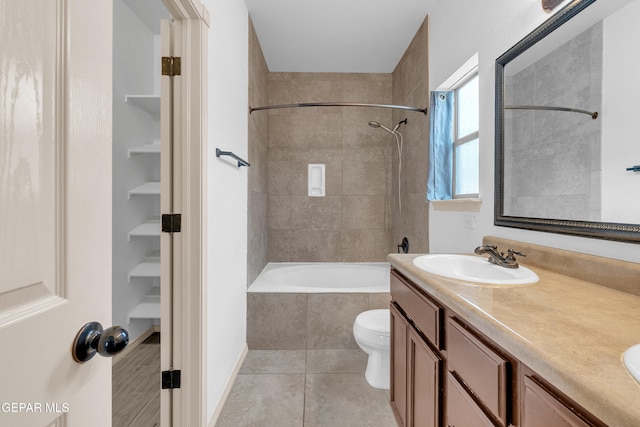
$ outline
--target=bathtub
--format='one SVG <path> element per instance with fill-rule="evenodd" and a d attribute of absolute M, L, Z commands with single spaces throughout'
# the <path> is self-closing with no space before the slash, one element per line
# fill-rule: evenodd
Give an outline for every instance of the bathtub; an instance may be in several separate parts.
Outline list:
<path fill-rule="evenodd" d="M 250 286 L 247 292 L 266 293 L 389 293 L 389 276 L 390 264 L 385 262 L 377 263 L 269 263 Z"/>
<path fill-rule="evenodd" d="M 355 316 L 366 310 L 390 307 L 390 267 L 388 263 L 269 263 L 247 290 L 247 341 L 250 350 L 303 350 L 340 349 L 359 350 L 352 333 Z"/>

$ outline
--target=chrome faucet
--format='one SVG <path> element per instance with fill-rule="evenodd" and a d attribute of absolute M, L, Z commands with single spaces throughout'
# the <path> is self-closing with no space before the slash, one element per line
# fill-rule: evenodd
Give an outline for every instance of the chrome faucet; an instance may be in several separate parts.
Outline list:
<path fill-rule="evenodd" d="M 488 261 L 494 264 L 507 268 L 519 268 L 519 265 L 516 259 L 515 255 L 526 257 L 525 253 L 518 252 L 508 248 L 508 253 L 505 258 L 504 253 L 499 252 L 496 246 L 490 245 L 484 245 L 476 248 L 474 252 L 479 255 L 487 253 L 491 256 L 488 259 Z"/>

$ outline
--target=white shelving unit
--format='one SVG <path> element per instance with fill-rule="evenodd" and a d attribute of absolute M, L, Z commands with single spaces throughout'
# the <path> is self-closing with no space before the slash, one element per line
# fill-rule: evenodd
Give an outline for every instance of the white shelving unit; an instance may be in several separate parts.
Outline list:
<path fill-rule="evenodd" d="M 160 95 L 125 95 L 125 102 L 130 103 L 134 105 L 142 110 L 147 112 L 152 116 L 155 121 L 159 120 L 160 116 L 161 103 L 160 102 Z"/>
<path fill-rule="evenodd" d="M 136 195 L 160 195 L 161 187 L 159 182 L 146 182 L 142 184 L 129 190 L 128 195 L 129 198 Z"/>
<path fill-rule="evenodd" d="M 154 217 L 148 219 L 144 222 L 132 229 L 128 234 L 129 241 L 132 237 L 159 237 L 161 234 L 161 223 L 159 217 Z"/>
<path fill-rule="evenodd" d="M 113 132 L 112 143 L 113 167 L 112 316 L 114 323 L 126 325 L 132 341 L 159 323 L 161 270 L 160 266 L 161 224 L 160 216 L 161 164 L 161 51 L 160 23 L 162 19 L 170 19 L 170 15 L 161 2 L 141 2 L 136 0 L 114 1 L 113 13 L 114 27 L 113 48 L 113 75 L 112 96 Z"/>
<path fill-rule="evenodd" d="M 129 272 L 129 283 L 131 282 L 131 278 L 149 278 L 160 279 L 161 273 L 160 262 L 160 258 L 159 253 L 156 255 L 154 254 L 144 258 L 144 259 Z"/>
<path fill-rule="evenodd" d="M 161 147 L 159 143 L 154 143 L 136 147 L 132 148 L 128 150 L 128 156 L 130 159 L 132 155 L 141 154 L 160 154 L 161 150 Z"/>
<path fill-rule="evenodd" d="M 129 314 L 128 321 L 132 319 L 160 319 L 160 288 L 154 287 L 148 294 L 143 297 Z"/>
<path fill-rule="evenodd" d="M 128 283 L 135 286 L 131 279 L 153 280 L 154 284 L 150 292 L 141 299 L 129 314 L 128 321 L 135 319 L 150 319 L 156 321 L 160 320 L 160 290 L 158 286 L 161 274 L 160 251 L 155 250 L 132 269 L 128 274 Z M 154 121 L 160 120 L 160 96 L 152 95 L 125 95 L 125 102 L 130 103 L 151 115 Z M 151 217 L 128 232 L 129 242 L 133 236 L 137 238 L 148 237 L 159 237 L 161 233 L 160 217 Z M 161 184 L 157 181 L 147 181 L 129 190 L 127 196 L 129 200 L 134 196 L 159 196 L 161 192 Z M 152 143 L 127 149 L 127 157 L 132 159 L 132 155 L 160 155 L 161 147 L 159 143 Z"/>

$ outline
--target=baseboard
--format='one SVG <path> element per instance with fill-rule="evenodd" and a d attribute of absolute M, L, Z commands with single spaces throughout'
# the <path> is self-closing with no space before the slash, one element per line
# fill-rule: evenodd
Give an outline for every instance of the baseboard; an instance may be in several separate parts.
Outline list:
<path fill-rule="evenodd" d="M 159 327 L 153 326 L 145 331 L 139 336 L 134 340 L 130 342 L 121 352 L 112 358 L 112 365 L 116 365 L 120 361 L 128 354 L 131 352 L 154 333 L 159 331 Z"/>
<path fill-rule="evenodd" d="M 248 352 L 248 346 L 246 343 L 228 380 L 225 388 L 214 412 L 211 419 L 209 420 L 208 425 L 210 427 L 214 427 L 222 410 L 230 392 L 241 367 Z"/>

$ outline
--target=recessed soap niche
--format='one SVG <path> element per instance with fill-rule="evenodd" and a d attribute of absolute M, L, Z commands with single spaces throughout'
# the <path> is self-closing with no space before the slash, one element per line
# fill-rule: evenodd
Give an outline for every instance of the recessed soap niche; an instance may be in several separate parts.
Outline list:
<path fill-rule="evenodd" d="M 308 197 L 325 197 L 325 164 L 308 164 Z"/>

